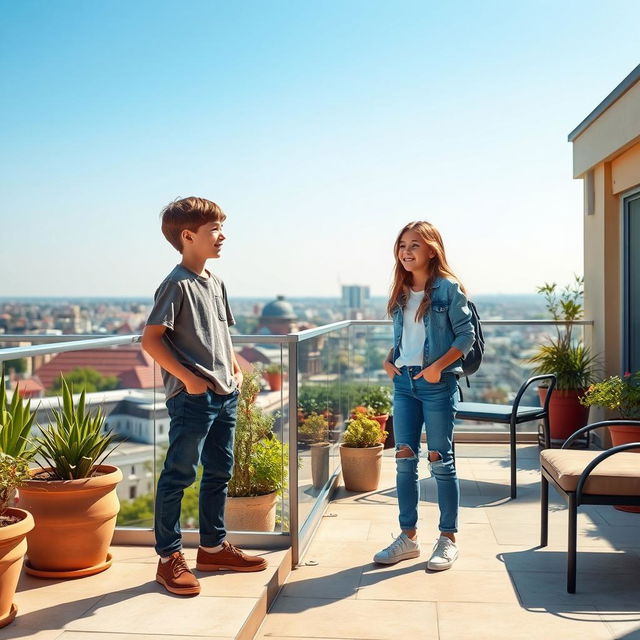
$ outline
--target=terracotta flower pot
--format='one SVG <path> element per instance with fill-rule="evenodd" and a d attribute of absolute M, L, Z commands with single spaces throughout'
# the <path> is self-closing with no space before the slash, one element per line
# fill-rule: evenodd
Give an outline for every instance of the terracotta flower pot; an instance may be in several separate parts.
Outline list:
<path fill-rule="evenodd" d="M 585 390 L 554 390 L 549 405 L 549 418 L 550 436 L 552 440 L 559 440 L 564 442 L 570 435 L 580 428 L 586 425 L 588 420 L 589 408 L 581 405 L 578 399 L 584 394 Z M 548 389 L 545 387 L 538 387 L 539 394 L 541 405 L 544 405 Z"/>
<path fill-rule="evenodd" d="M 612 447 L 635 442 L 640 442 L 640 428 L 636 428 L 629 426 L 619 425 L 621 426 L 608 426 L 612 442 Z M 616 505 L 615 509 L 626 512 L 636 513 L 640 513 L 640 507 L 633 505 Z M 638 449 L 632 449 L 629 451 L 636 453 L 640 453 L 640 448 Z"/>
<path fill-rule="evenodd" d="M 246 497 L 228 497 L 226 501 L 224 519 L 226 529 L 234 531 L 274 531 L 276 521 L 276 510 L 278 495 L 276 491 L 265 495 Z"/>
<path fill-rule="evenodd" d="M 389 417 L 389 414 L 380 414 L 382 415 L 373 416 L 371 417 L 375 420 L 380 424 L 381 430 L 385 430 L 386 425 Z"/>
<path fill-rule="evenodd" d="M 635 442 L 640 442 L 640 428 L 636 428 L 629 426 L 617 425 L 619 426 L 609 425 L 609 431 L 612 442 L 612 447 Z M 637 450 L 633 449 L 629 451 L 640 453 L 640 449 Z"/>
<path fill-rule="evenodd" d="M 39 577 L 57 578 L 76 577 L 95 574 L 108 568 L 112 562 L 108 551 L 112 538 L 120 505 L 116 492 L 116 487 L 123 477 L 119 468 L 109 465 L 102 465 L 97 468 L 98 475 L 84 479 L 60 481 L 49 481 L 32 479 L 42 470 L 36 469 L 31 471 L 32 478 L 19 489 L 21 506 L 32 513 L 35 521 L 35 527 L 28 536 L 28 548 L 26 568 L 27 573 Z"/>
<path fill-rule="evenodd" d="M 329 476 L 329 461 L 330 443 L 315 443 L 311 445 L 311 455 L 312 483 L 314 488 L 320 489 L 324 487 L 328 480 Z"/>
<path fill-rule="evenodd" d="M 363 492 L 376 490 L 378 487 L 381 473 L 383 445 L 379 444 L 373 447 L 347 447 L 343 444 L 340 444 L 340 454 L 343 477 L 345 488 L 350 491 L 356 491 Z"/>
<path fill-rule="evenodd" d="M 283 377 L 282 373 L 272 373 L 264 372 L 263 375 L 265 379 L 269 385 L 271 391 L 278 391 L 282 389 L 282 381 Z"/>
<path fill-rule="evenodd" d="M 27 546 L 26 535 L 34 528 L 34 520 L 31 514 L 23 509 L 13 508 L 8 508 L 3 515 L 19 517 L 20 521 L 0 528 L 0 627 L 4 627 L 13 621 L 17 613 L 17 609 L 13 601 Z"/>

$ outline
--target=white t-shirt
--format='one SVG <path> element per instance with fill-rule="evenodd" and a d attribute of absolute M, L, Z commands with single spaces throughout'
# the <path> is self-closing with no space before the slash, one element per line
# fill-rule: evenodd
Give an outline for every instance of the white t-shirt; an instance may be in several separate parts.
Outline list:
<path fill-rule="evenodd" d="M 403 328 L 400 349 L 400 354 L 395 363 L 395 367 L 408 366 L 422 366 L 423 362 L 425 335 L 425 328 L 423 319 L 415 320 L 416 313 L 425 293 L 421 291 L 417 292 L 410 290 L 410 296 L 403 312 Z"/>

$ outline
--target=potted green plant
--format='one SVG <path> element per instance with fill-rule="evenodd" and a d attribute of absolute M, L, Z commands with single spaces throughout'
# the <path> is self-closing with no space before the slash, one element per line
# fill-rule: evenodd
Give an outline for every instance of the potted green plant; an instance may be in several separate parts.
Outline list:
<path fill-rule="evenodd" d="M 27 547 L 26 536 L 34 527 L 33 515 L 23 509 L 16 508 L 15 503 L 16 490 L 29 477 L 28 460 L 33 456 L 34 450 L 29 436 L 34 417 L 30 409 L 30 402 L 24 399 L 16 391 L 9 402 L 6 386 L 3 366 L 0 375 L 0 559 L 0 628 L 10 624 L 16 616 L 17 609 L 13 602 L 17 584 Z"/>
<path fill-rule="evenodd" d="M 269 385 L 271 391 L 278 391 L 282 389 L 282 383 L 283 377 L 282 368 L 280 364 L 270 364 L 265 367 L 263 371 L 263 375 Z"/>
<path fill-rule="evenodd" d="M 346 405 L 344 385 L 337 384 L 309 383 L 300 385 L 298 397 L 298 423 L 301 424 L 308 415 L 316 413 L 326 418 L 329 428 L 329 439 L 333 442 L 337 440 L 339 436 L 338 425 L 342 425 L 341 407 Z M 299 442 L 303 446 L 307 444 L 303 435 Z"/>
<path fill-rule="evenodd" d="M 328 439 L 329 435 L 329 424 L 326 418 L 322 415 L 312 413 L 304 419 L 299 428 L 299 433 L 311 442 L 311 458 L 312 480 L 313 487 L 319 489 L 324 487 L 329 477 L 329 459 L 330 443 Z"/>
<path fill-rule="evenodd" d="M 590 385 L 581 399 L 581 403 L 586 407 L 596 406 L 608 410 L 614 414 L 612 419 L 618 419 L 636 420 L 640 419 L 640 371 L 635 373 L 627 372 L 622 376 L 612 376 L 602 381 Z M 613 446 L 640 441 L 640 430 L 630 426 L 612 426 L 609 429 Z"/>
<path fill-rule="evenodd" d="M 380 423 L 370 417 L 366 413 L 358 412 L 355 418 L 349 421 L 347 428 L 343 435 L 343 441 L 339 447 L 344 484 L 346 489 L 352 491 L 372 491 L 378 488 L 381 471 L 383 446 L 382 442 L 388 433 L 380 427 Z"/>
<path fill-rule="evenodd" d="M 71 387 L 63 380 L 61 406 L 52 412 L 52 421 L 45 427 L 41 427 L 41 435 L 36 438 L 36 455 L 42 467 L 33 469 L 20 491 L 21 505 L 33 514 L 36 525 L 28 536 L 27 573 L 42 578 L 70 578 L 96 574 L 111 566 L 111 557 L 108 552 L 116 522 L 119 506 L 116 488 L 123 475 L 118 468 L 104 463 L 105 459 L 115 448 L 111 431 L 103 432 L 104 416 L 100 407 L 93 413 L 86 409 L 86 392 L 82 391 L 75 405 Z"/>
<path fill-rule="evenodd" d="M 0 609 L 0 627 L 6 626 L 14 620 L 17 612 L 16 606 L 13 602 L 18 581 L 27 547 L 26 536 L 34 528 L 34 521 L 32 515 L 24 509 L 9 506 L 15 494 L 17 488 L 29 478 L 28 464 L 26 460 L 0 453 Z M 5 431 L 7 425 L 1 424 L 0 428 Z"/>
<path fill-rule="evenodd" d="M 557 323 L 555 338 L 549 338 L 548 343 L 540 345 L 529 361 L 533 365 L 535 374 L 556 374 L 556 386 L 549 403 L 549 421 L 551 439 L 564 441 L 571 434 L 586 424 L 588 417 L 588 411 L 580 402 L 580 398 L 594 380 L 596 360 L 582 340 L 574 337 L 573 332 L 576 321 L 582 319 L 583 279 L 576 275 L 574 282 L 560 291 L 555 283 L 546 283 L 537 289 L 545 298 L 547 309 Z M 539 387 L 541 404 L 545 400 L 547 391 L 546 387 Z"/>
<path fill-rule="evenodd" d="M 385 439 L 383 444 L 385 449 L 395 446 L 392 429 L 388 427 L 392 407 L 391 390 L 389 387 L 381 385 L 375 385 L 367 388 L 362 397 L 362 404 L 368 407 L 373 412 L 373 418 L 379 422 L 382 429 L 387 429 L 390 435 Z"/>
<path fill-rule="evenodd" d="M 640 371 L 635 373 L 627 372 L 622 376 L 612 376 L 602 381 L 590 385 L 581 400 L 582 404 L 586 407 L 600 407 L 609 411 L 613 414 L 612 419 L 640 420 Z M 617 425 L 611 425 L 608 427 L 613 446 L 636 442 L 640 442 L 640 429 L 631 426 Z M 640 507 L 629 505 L 615 505 L 617 510 L 640 513 Z M 640 454 L 640 448 L 630 450 Z"/>
<path fill-rule="evenodd" d="M 288 474 L 288 447 L 279 440 L 273 431 L 276 416 L 266 414 L 255 404 L 260 387 L 258 380 L 259 372 L 245 372 L 239 398 L 234 447 L 234 463 L 232 475 L 228 487 L 228 497 L 225 509 L 225 525 L 231 530 L 270 531 L 275 528 L 277 499 L 285 488 Z"/>

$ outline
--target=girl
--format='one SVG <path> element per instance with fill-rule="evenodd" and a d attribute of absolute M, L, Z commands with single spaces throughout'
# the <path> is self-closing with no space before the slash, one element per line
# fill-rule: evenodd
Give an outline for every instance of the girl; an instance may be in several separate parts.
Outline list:
<path fill-rule="evenodd" d="M 457 394 L 457 375 L 462 373 L 461 359 L 473 346 L 475 334 L 464 290 L 447 263 L 441 235 L 433 225 L 424 221 L 408 223 L 401 231 L 394 244 L 395 264 L 394 278 L 387 310 L 393 321 L 394 344 L 382 366 L 394 383 L 394 433 L 396 445 L 396 479 L 401 533 L 392 544 L 375 555 L 374 562 L 388 564 L 419 556 L 420 552 L 416 531 L 419 497 L 418 458 L 422 428 L 425 424 L 431 473 L 436 480 L 440 518 L 440 533 L 426 567 L 432 570 L 443 570 L 451 567 L 459 554 L 455 543 L 459 498 L 459 487 L 454 462 L 452 443 Z"/>

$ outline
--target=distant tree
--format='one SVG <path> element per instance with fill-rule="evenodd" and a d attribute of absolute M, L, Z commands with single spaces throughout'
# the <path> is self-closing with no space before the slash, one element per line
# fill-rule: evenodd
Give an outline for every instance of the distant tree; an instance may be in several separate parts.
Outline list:
<path fill-rule="evenodd" d="M 382 362 L 389 351 L 373 343 L 369 343 L 366 345 L 365 356 L 365 365 L 368 370 L 376 370 L 382 368 Z"/>
<path fill-rule="evenodd" d="M 122 500 L 117 519 L 117 526 L 146 527 L 153 527 L 154 496 L 152 492 L 137 497 L 132 500 Z M 182 528 L 194 528 L 198 527 L 199 509 L 199 491 L 202 468 L 198 467 L 196 482 L 184 491 L 181 509 L 181 522 Z"/>
<path fill-rule="evenodd" d="M 117 518 L 117 526 L 148 527 L 153 527 L 153 503 L 154 497 L 153 492 L 139 496 L 132 500 L 122 500 Z"/>
<path fill-rule="evenodd" d="M 102 391 L 116 389 L 120 383 L 116 376 L 104 376 L 97 371 L 91 368 L 77 368 L 64 375 L 65 380 L 73 388 L 74 392 L 78 392 L 83 388 L 88 392 Z M 62 375 L 54 381 L 49 395 L 57 395 L 61 393 L 62 387 Z"/>
<path fill-rule="evenodd" d="M 27 368 L 27 362 L 26 358 L 19 358 L 5 361 L 5 370 L 9 372 L 12 368 L 17 374 L 22 374 L 26 372 Z"/>

